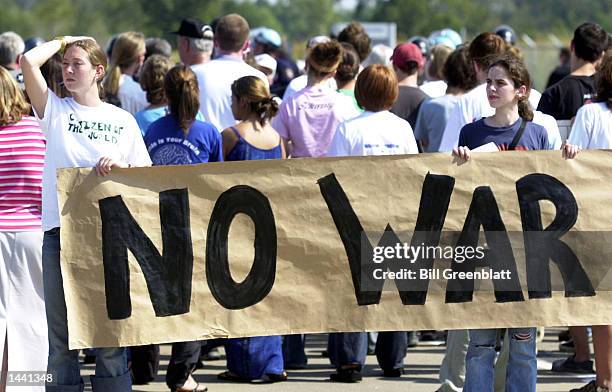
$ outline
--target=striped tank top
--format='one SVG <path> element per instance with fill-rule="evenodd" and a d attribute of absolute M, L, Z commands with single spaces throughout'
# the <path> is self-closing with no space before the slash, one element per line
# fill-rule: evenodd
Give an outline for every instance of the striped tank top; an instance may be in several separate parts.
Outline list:
<path fill-rule="evenodd" d="M 42 187 L 42 176 L 45 152 L 45 139 L 39 124 L 34 117 L 24 116 L 20 122 L 5 126 L 0 126 L 0 231 L 36 231 L 41 229 Z"/>

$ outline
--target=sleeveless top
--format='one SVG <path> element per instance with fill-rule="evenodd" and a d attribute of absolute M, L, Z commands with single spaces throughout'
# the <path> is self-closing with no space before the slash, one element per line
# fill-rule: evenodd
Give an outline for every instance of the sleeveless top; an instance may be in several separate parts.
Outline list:
<path fill-rule="evenodd" d="M 261 149 L 254 146 L 247 142 L 240 134 L 234 126 L 230 127 L 237 137 L 238 140 L 228 155 L 225 160 L 228 161 L 256 160 L 269 159 L 280 159 L 282 156 L 281 140 L 279 136 L 279 143 L 277 146 L 270 149 Z"/>

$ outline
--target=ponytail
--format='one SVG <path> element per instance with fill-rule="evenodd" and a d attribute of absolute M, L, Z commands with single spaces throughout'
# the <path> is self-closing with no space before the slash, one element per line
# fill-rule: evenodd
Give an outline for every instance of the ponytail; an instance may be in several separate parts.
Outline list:
<path fill-rule="evenodd" d="M 257 114 L 259 123 L 263 126 L 268 121 L 276 115 L 279 109 L 279 104 L 272 95 L 271 97 L 268 86 L 259 78 L 254 76 L 246 76 L 233 81 L 231 88 L 232 94 L 237 98 L 243 99 L 247 101 L 249 105 L 249 112 Z"/>
<path fill-rule="evenodd" d="M 119 88 L 119 84 L 121 75 L 121 71 L 119 66 L 115 64 L 111 64 L 111 66 L 103 82 L 102 86 L 106 94 L 113 96 L 117 96 Z"/>
<path fill-rule="evenodd" d="M 259 122 L 262 126 L 276 115 L 279 109 L 278 102 L 271 96 L 257 102 L 251 102 L 251 110 L 256 113 L 260 116 Z"/>
<path fill-rule="evenodd" d="M 534 116 L 534 114 L 531 106 L 529 102 L 528 97 L 524 97 L 523 99 L 519 100 L 518 104 L 518 108 L 519 116 L 525 121 L 532 121 Z"/>
<path fill-rule="evenodd" d="M 111 96 L 116 97 L 118 93 L 120 79 L 122 74 L 121 69 L 129 66 L 138 61 L 140 52 L 144 52 L 145 48 L 145 39 L 143 33 L 131 32 L 125 32 L 118 36 L 113 46 L 110 61 L 110 68 L 104 81 L 103 85 L 106 93 Z"/>
<path fill-rule="evenodd" d="M 170 113 L 175 116 L 183 133 L 186 138 L 194 121 L 199 109 L 199 90 L 196 77 L 192 70 L 184 65 L 177 65 L 166 74 L 164 81 L 164 90 L 167 98 Z"/>

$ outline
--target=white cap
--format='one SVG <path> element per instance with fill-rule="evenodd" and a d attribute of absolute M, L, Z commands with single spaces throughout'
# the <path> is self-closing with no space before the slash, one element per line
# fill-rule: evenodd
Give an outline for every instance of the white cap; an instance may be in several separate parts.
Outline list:
<path fill-rule="evenodd" d="M 273 57 L 268 54 L 261 54 L 254 57 L 255 61 L 259 66 L 267 68 L 271 70 L 273 75 L 274 74 L 275 74 L 277 67 L 277 62 Z"/>

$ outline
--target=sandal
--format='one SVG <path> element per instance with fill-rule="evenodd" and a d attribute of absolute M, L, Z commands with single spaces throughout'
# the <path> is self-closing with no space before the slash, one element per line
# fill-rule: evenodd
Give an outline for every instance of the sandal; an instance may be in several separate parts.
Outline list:
<path fill-rule="evenodd" d="M 181 387 L 179 388 L 173 389 L 172 392 L 206 392 L 209 390 L 208 389 L 205 385 L 198 383 L 197 383 L 194 389 L 186 389 Z"/>
<path fill-rule="evenodd" d="M 191 375 L 190 375 L 187 381 L 192 380 L 197 383 L 196 384 L 194 388 L 186 388 L 184 387 L 185 383 L 182 387 L 178 387 L 176 388 L 171 390 L 171 392 L 205 392 L 209 389 L 204 385 L 199 383 L 194 380 Z"/>

